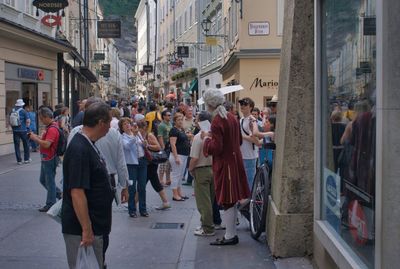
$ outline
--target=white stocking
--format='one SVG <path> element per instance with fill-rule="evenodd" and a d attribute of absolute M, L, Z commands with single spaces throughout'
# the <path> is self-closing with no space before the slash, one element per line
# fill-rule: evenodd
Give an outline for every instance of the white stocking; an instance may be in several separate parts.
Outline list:
<path fill-rule="evenodd" d="M 225 239 L 231 239 L 237 235 L 236 224 L 237 215 L 237 211 L 236 206 L 234 206 L 224 211 L 224 216 L 226 227 L 225 235 Z"/>

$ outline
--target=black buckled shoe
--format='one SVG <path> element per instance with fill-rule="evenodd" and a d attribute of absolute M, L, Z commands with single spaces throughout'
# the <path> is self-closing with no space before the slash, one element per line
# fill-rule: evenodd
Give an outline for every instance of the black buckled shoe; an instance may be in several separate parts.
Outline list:
<path fill-rule="evenodd" d="M 218 239 L 215 241 L 210 243 L 210 245 L 218 246 L 229 245 L 235 245 L 239 243 L 239 239 L 237 235 L 232 238 L 230 239 L 221 238 L 223 239 Z"/>

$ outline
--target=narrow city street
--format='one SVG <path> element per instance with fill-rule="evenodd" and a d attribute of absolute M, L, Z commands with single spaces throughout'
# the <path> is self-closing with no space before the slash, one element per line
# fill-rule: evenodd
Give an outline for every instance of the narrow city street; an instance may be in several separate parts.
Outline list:
<path fill-rule="evenodd" d="M 148 183 L 147 190 L 148 198 L 149 218 L 140 217 L 135 219 L 129 218 L 126 207 L 113 207 L 113 225 L 107 257 L 108 268 L 116 269 L 135 268 L 161 268 L 165 269 L 174 268 L 234 268 L 271 269 L 275 268 L 273 260 L 266 246 L 264 236 L 259 243 L 250 237 L 248 226 L 244 218 L 240 218 L 239 234 L 240 242 L 237 246 L 213 247 L 208 244 L 216 237 L 200 238 L 193 235 L 193 231 L 200 223 L 192 187 L 185 187 L 184 191 L 191 198 L 185 202 L 172 202 L 172 209 L 165 211 L 158 211 L 154 209 L 159 203 L 159 198 Z M 0 157 L 0 268 L 6 269 L 10 268 L 15 269 L 25 268 L 50 269 L 67 268 L 67 262 L 64 243 L 61 232 L 61 225 L 43 213 L 37 212 L 45 200 L 45 192 L 39 181 L 40 160 L 38 153 L 33 153 L 33 162 L 25 165 L 17 165 L 12 154 Z M 183 223 L 183 228 L 173 229 L 152 229 L 156 223 Z M 216 236 L 221 238 L 224 231 L 218 231 Z M 58 173 L 56 183 L 60 182 L 60 173 Z M 172 193 L 168 189 L 169 199 Z"/>

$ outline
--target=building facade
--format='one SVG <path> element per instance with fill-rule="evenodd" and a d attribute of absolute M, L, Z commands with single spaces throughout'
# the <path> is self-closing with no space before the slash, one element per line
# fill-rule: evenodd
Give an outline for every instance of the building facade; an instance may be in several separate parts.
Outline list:
<path fill-rule="evenodd" d="M 243 86 L 244 90 L 229 95 L 228 99 L 235 103 L 239 98 L 246 97 L 252 98 L 255 102 L 256 106 L 261 108 L 266 106 L 268 101 L 278 92 L 279 84 L 279 76 L 281 45 L 281 39 L 283 27 L 283 0 L 255 1 L 233 1 L 225 0 L 222 4 L 222 22 L 221 26 L 224 30 L 225 36 L 220 41 L 224 49 L 224 61 L 222 66 L 219 71 L 222 74 L 223 86 L 235 85 L 239 84 Z M 218 18 L 215 27 L 217 29 L 219 25 Z M 212 36 L 213 32 L 211 30 L 208 34 Z"/>
<path fill-rule="evenodd" d="M 58 85 L 58 61 L 57 54 L 72 51 L 74 48 L 67 42 L 54 38 L 56 31 L 55 29 L 42 24 L 38 17 L 36 17 L 34 9 L 30 1 L 21 1 L 1 0 L 0 5 L 0 121 L 0 155 L 12 153 L 14 149 L 12 133 L 12 129 L 9 123 L 9 115 L 16 102 L 17 99 L 22 98 L 26 104 L 30 105 L 35 109 L 42 105 L 47 105 L 52 106 L 57 103 L 58 97 L 57 85 Z M 44 13 L 40 11 L 38 15 L 42 17 Z"/>
<path fill-rule="evenodd" d="M 0 0 L 0 105 L 0 156 L 13 152 L 12 130 L 8 122 L 8 117 L 17 99 L 21 98 L 35 111 L 42 105 L 53 107 L 59 103 L 69 106 L 73 115 L 78 112 L 77 101 L 94 95 L 105 97 L 108 93 L 120 94 L 129 91 L 127 87 L 129 67 L 122 62 L 112 39 L 97 38 L 97 21 L 103 18 L 102 12 L 97 0 L 84 0 L 81 5 L 76 1 L 69 1 L 69 5 L 60 14 L 60 24 L 51 26 L 55 14 L 42 12 L 34 7 L 31 1 Z M 101 75 L 101 65 L 109 63 L 114 76 L 107 78 Z M 104 60 L 95 60 L 95 53 L 104 53 Z"/>
<path fill-rule="evenodd" d="M 156 57 L 155 59 L 156 52 L 157 40 L 156 29 L 157 17 L 156 13 L 157 9 L 155 2 L 147 0 L 141 0 L 136 11 L 135 17 L 137 32 L 137 49 L 136 56 L 137 61 L 136 64 L 136 72 L 140 78 L 136 84 L 136 90 L 142 97 L 150 97 L 150 92 L 153 94 L 154 68 L 156 68 Z M 144 66 L 151 65 L 153 70 L 144 72 Z"/>

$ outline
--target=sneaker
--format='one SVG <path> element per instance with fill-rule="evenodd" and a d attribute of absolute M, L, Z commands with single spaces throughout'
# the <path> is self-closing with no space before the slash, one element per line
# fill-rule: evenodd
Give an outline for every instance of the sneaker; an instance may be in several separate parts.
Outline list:
<path fill-rule="evenodd" d="M 165 210 L 171 208 L 171 205 L 168 203 L 163 203 L 163 204 L 157 207 L 156 206 L 156 210 Z"/>
<path fill-rule="evenodd" d="M 214 236 L 215 234 L 215 232 L 207 233 L 201 228 L 202 229 L 197 230 L 197 228 L 194 232 L 194 235 L 199 236 Z"/>
<path fill-rule="evenodd" d="M 222 224 L 218 225 L 214 225 L 214 229 L 217 230 L 225 230 L 226 228 L 226 226 Z"/>
<path fill-rule="evenodd" d="M 25 160 L 24 163 L 26 164 L 31 163 L 32 159 L 27 159 L 29 160 Z"/>
<path fill-rule="evenodd" d="M 22 165 L 23 164 L 22 160 L 21 162 L 17 162 L 18 165 Z"/>
<path fill-rule="evenodd" d="M 40 212 L 47 212 L 51 207 L 51 205 L 45 205 L 45 206 L 37 210 Z"/>

